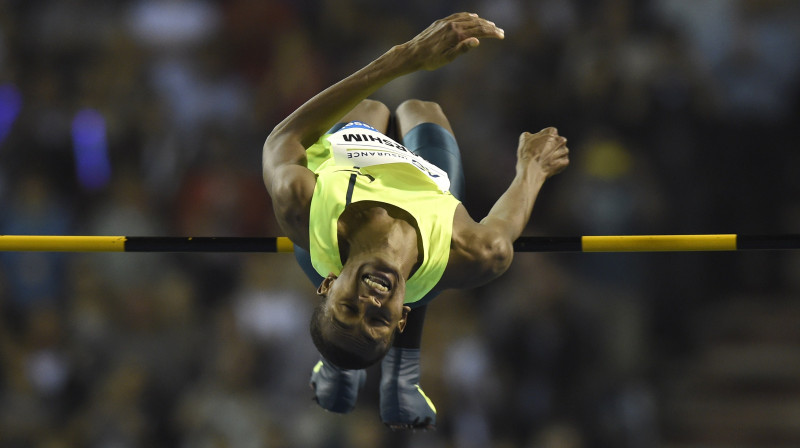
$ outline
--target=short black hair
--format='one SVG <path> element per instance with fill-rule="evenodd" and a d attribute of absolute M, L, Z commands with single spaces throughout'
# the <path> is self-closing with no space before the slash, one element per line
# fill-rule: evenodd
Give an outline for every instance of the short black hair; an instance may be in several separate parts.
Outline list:
<path fill-rule="evenodd" d="M 393 338 L 387 343 L 378 345 L 372 354 L 361 354 L 350 350 L 336 343 L 323 335 L 326 318 L 325 314 L 326 300 L 321 300 L 314 309 L 310 321 L 310 333 L 314 344 L 321 355 L 328 361 L 339 368 L 347 370 L 353 370 L 364 369 L 380 361 L 385 355 L 391 346 Z"/>

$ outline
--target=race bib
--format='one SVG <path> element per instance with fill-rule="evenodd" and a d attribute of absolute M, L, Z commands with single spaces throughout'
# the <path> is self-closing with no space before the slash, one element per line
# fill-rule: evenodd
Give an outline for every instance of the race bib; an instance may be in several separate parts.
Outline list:
<path fill-rule="evenodd" d="M 355 121 L 349 123 L 333 134 L 328 136 L 335 163 L 340 166 L 361 167 L 394 163 L 406 163 L 415 167 L 433 181 L 441 191 L 449 191 L 450 182 L 447 173 L 421 157 L 414 154 L 402 145 L 379 132 L 374 128 L 362 122 Z"/>

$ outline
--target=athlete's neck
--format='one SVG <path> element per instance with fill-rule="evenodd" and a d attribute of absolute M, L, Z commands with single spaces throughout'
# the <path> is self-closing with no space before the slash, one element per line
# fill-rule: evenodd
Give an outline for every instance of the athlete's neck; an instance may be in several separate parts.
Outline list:
<path fill-rule="evenodd" d="M 347 207 L 338 220 L 338 232 L 340 256 L 343 264 L 348 260 L 363 259 L 379 259 L 394 266 L 403 277 L 408 279 L 418 267 L 421 261 L 421 253 L 420 239 L 415 220 L 405 211 L 389 204 L 369 201 L 364 201 L 351 204 Z"/>

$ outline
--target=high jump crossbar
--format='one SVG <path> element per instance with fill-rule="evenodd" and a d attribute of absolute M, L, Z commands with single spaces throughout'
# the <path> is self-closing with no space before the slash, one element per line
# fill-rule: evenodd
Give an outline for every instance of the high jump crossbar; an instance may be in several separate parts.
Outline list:
<path fill-rule="evenodd" d="M 154 236 L 77 236 L 55 235 L 0 235 L 0 252 L 32 251 L 43 252 L 243 252 L 284 253 L 293 251 L 293 243 L 286 237 L 176 237 Z M 698 251 L 782 250 L 800 249 L 800 234 L 765 235 L 711 234 L 692 235 L 638 235 L 549 237 L 543 236 L 522 236 L 514 244 L 514 252 L 673 252 Z"/>

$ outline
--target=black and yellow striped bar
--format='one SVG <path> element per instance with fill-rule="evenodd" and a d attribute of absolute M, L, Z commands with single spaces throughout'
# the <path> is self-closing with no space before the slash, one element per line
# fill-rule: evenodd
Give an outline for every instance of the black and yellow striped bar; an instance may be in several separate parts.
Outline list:
<path fill-rule="evenodd" d="M 522 236 L 514 244 L 515 252 L 674 252 L 699 251 L 783 250 L 800 249 L 800 234 L 771 235 L 703 234 L 699 235 L 635 235 L 558 237 Z M 62 236 L 26 235 L 0 235 L 0 251 L 87 252 L 242 252 L 281 253 L 293 251 L 293 243 L 286 237 L 157 237 L 135 236 Z"/>
<path fill-rule="evenodd" d="M 35 251 L 58 252 L 124 252 L 126 237 L 122 236 L 87 236 L 13 235 L 0 235 L 0 251 Z"/>
<path fill-rule="evenodd" d="M 20 235 L 0 235 L 0 251 L 35 251 L 58 252 L 293 252 L 293 243 L 286 237 L 152 237 L 130 236 L 68 236 Z"/>
<path fill-rule="evenodd" d="M 521 237 L 515 243 L 515 252 L 669 252 L 714 251 L 773 250 L 793 250 L 800 249 L 800 234 L 766 235 L 710 234 L 698 234 L 688 235 L 633 235 L 554 237 Z"/>
<path fill-rule="evenodd" d="M 625 252 L 658 251 L 732 251 L 737 250 L 737 234 L 717 234 L 715 235 L 641 235 L 619 236 L 582 236 L 582 252 Z"/>

